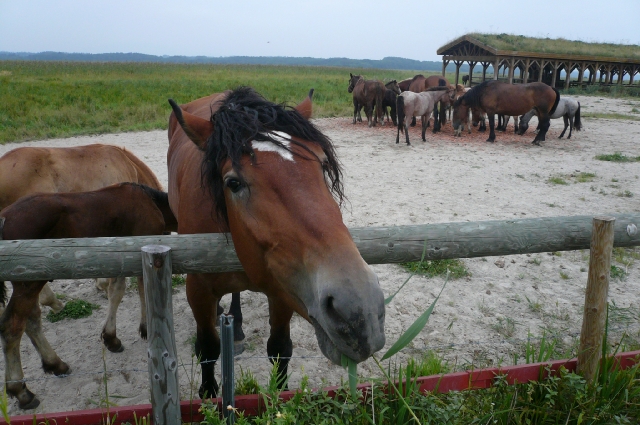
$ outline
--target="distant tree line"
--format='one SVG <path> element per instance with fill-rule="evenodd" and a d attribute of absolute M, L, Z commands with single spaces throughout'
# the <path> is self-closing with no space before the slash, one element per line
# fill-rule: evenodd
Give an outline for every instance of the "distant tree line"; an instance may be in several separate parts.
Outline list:
<path fill-rule="evenodd" d="M 197 56 L 157 56 L 138 53 L 108 53 L 98 54 L 54 52 L 22 53 L 0 52 L 0 60 L 60 61 L 95 62 L 139 62 L 162 63 L 195 63 L 218 64 L 257 65 L 316 66 L 385 69 L 436 71 L 442 71 L 442 62 L 436 61 L 421 61 L 396 57 L 386 57 L 380 60 L 337 58 L 288 57 L 274 56 L 262 56 L 258 57 L 246 56 L 215 57 Z M 446 71 L 455 72 L 455 66 L 450 63 Z M 468 65 L 462 65 L 461 73 L 468 73 Z"/>

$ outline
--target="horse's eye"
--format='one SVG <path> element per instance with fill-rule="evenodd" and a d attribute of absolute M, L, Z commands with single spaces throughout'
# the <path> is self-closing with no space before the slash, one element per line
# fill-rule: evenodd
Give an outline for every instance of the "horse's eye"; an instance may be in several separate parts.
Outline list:
<path fill-rule="evenodd" d="M 234 193 L 236 193 L 243 188 L 243 184 L 240 180 L 233 178 L 228 178 L 225 183 L 228 188 Z"/>

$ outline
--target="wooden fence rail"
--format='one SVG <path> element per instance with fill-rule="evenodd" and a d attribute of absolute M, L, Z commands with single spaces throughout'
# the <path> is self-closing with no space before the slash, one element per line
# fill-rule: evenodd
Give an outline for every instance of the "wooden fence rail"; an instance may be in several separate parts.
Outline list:
<path fill-rule="evenodd" d="M 39 240 L 0 241 L 0 280 L 28 280 L 106 277 L 141 275 L 141 247 L 145 245 L 164 245 L 172 247 L 173 273 L 204 273 L 242 270 L 234 250 L 231 238 L 218 234 L 164 236 Z M 394 263 L 420 260 L 426 238 L 427 242 L 426 259 L 464 258 L 586 249 L 590 247 L 593 216 L 571 216 L 542 218 L 432 224 L 426 225 L 362 228 L 351 228 L 352 236 L 365 261 L 370 264 Z M 640 246 L 640 213 L 615 214 L 614 246 Z"/>

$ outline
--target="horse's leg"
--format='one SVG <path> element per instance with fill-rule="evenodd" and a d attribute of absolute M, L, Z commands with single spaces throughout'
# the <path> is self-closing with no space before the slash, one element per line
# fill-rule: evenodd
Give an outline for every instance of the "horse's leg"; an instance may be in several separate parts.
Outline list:
<path fill-rule="evenodd" d="M 50 286 L 47 282 L 42 289 L 39 296 L 39 303 L 42 305 L 49 306 L 54 313 L 58 313 L 64 308 L 64 304 L 57 298 L 55 294 L 50 287 Z"/>
<path fill-rule="evenodd" d="M 372 106 L 368 104 L 365 104 L 364 106 L 365 114 L 367 118 L 368 123 L 368 127 L 372 127 L 374 125 L 372 116 L 373 110 Z"/>
<path fill-rule="evenodd" d="M 287 372 L 289 361 L 293 351 L 292 342 L 290 335 L 290 323 L 293 313 L 292 309 L 277 299 L 269 297 L 269 310 L 270 336 L 267 343 L 267 353 L 272 363 L 278 361 L 277 376 L 278 387 L 287 390 Z"/>
<path fill-rule="evenodd" d="M 20 351 L 20 343 L 23 333 L 27 333 L 33 344 L 40 354 L 45 372 L 58 375 L 65 374 L 69 371 L 68 365 L 61 361 L 48 343 L 42 332 L 41 325 L 41 312 L 38 302 L 39 293 L 46 282 L 41 280 L 36 282 L 13 282 L 13 294 L 5 310 L 0 318 L 0 338 L 2 342 L 5 359 L 5 366 L 6 388 L 8 394 L 17 398 L 21 409 L 33 409 L 39 405 L 39 401 L 22 381 L 24 377 L 21 364 Z"/>
<path fill-rule="evenodd" d="M 137 288 L 140 301 L 140 316 L 139 333 L 142 338 L 146 340 L 147 338 L 147 329 L 146 308 L 145 287 L 143 279 L 143 276 L 136 277 L 138 283 Z"/>
<path fill-rule="evenodd" d="M 215 326 L 217 315 L 218 298 L 213 294 L 212 290 L 215 286 L 216 281 L 220 279 L 220 275 L 204 274 L 187 274 L 186 283 L 186 290 L 187 298 L 195 319 L 197 327 L 196 334 L 195 353 L 201 366 L 202 376 L 202 382 L 198 393 L 201 398 L 217 396 L 219 388 L 214 376 L 215 363 L 220 355 L 220 340 Z"/>
<path fill-rule="evenodd" d="M 359 114 L 359 110 L 358 103 L 354 97 L 353 102 L 354 107 L 353 118 L 353 124 L 356 124 L 357 115 Z"/>
<path fill-rule="evenodd" d="M 101 335 L 103 342 L 109 351 L 114 352 L 122 352 L 124 349 L 121 342 L 116 335 L 116 318 L 118 306 L 120 304 L 124 294 L 126 286 L 126 277 L 111 278 L 107 289 L 107 293 L 109 305 L 107 316 Z"/>
<path fill-rule="evenodd" d="M 563 131 L 561 133 L 558 138 L 562 138 L 564 135 L 569 125 L 569 121 L 568 116 L 566 113 L 564 116 L 563 114 L 564 127 Z M 570 137 L 569 135 L 568 139 Z"/>
<path fill-rule="evenodd" d="M 493 114 L 488 114 L 488 118 L 490 131 L 489 139 L 488 137 L 487 142 L 495 142 L 495 115 Z"/>
<path fill-rule="evenodd" d="M 441 126 L 440 125 L 440 115 L 442 107 L 442 105 L 437 103 L 436 103 L 433 110 L 434 126 L 432 132 L 435 133 L 439 131 L 440 131 Z"/>
<path fill-rule="evenodd" d="M 233 292 L 232 295 L 232 299 L 229 311 L 229 315 L 230 314 L 234 316 L 234 355 L 240 355 L 244 350 L 244 343 L 245 335 L 242 328 L 243 322 L 243 317 L 241 309 L 240 294 L 239 292 Z"/>
<path fill-rule="evenodd" d="M 410 126 L 413 127 L 416 125 L 416 117 L 414 117 L 416 116 L 412 117 Z"/>
<path fill-rule="evenodd" d="M 408 118 L 406 118 L 404 124 L 404 130 L 406 138 L 406 144 L 409 145 L 410 145 L 409 138 L 409 133 L 407 124 L 408 120 Z M 416 118 L 414 117 L 413 117 L 414 119 Z"/>
<path fill-rule="evenodd" d="M 518 116 L 514 116 L 514 134 L 517 134 L 519 129 L 519 120 Z"/>
<path fill-rule="evenodd" d="M 422 130 L 421 134 L 423 142 L 426 142 L 425 134 L 426 132 L 426 123 L 429 122 L 429 117 L 428 119 L 429 114 L 426 114 L 421 117 Z M 434 126 L 435 128 L 435 123 Z"/>
<path fill-rule="evenodd" d="M 533 142 L 532 143 L 539 146 L 541 141 L 545 141 L 545 137 L 548 130 L 550 126 L 550 119 L 547 117 L 543 117 L 545 118 L 540 117 L 540 131 L 536 136 Z"/>
<path fill-rule="evenodd" d="M 568 119 L 570 128 L 570 132 L 567 138 L 568 139 L 570 139 L 572 134 L 572 132 L 574 125 L 574 117 L 568 116 Z"/>

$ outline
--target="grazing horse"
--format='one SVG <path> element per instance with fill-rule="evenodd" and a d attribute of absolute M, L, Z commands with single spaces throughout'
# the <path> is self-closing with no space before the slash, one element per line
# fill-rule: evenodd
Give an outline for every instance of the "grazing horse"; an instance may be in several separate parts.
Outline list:
<path fill-rule="evenodd" d="M 563 137 L 568 127 L 570 127 L 570 132 L 567 139 L 571 138 L 573 128 L 575 127 L 576 131 L 580 131 L 582 129 L 582 125 L 580 117 L 580 103 L 572 97 L 562 97 L 559 102 L 555 112 L 550 117 L 550 119 L 556 119 L 562 117 L 564 121 L 564 128 L 559 138 Z M 535 109 L 533 109 L 521 117 L 519 130 L 520 130 L 519 134 L 524 134 L 528 128 L 528 124 L 531 118 L 537 114 Z M 538 126 L 540 128 L 540 120 Z"/>
<path fill-rule="evenodd" d="M 21 198 L 0 212 L 0 239 L 9 240 L 159 235 L 168 230 L 175 230 L 177 224 L 168 204 L 167 194 L 149 187 L 135 183 L 120 183 L 90 192 L 56 193 L 38 193 Z M 41 317 L 38 296 L 46 281 L 12 281 L 13 292 L 4 312 L 0 318 L 0 333 L 6 365 L 6 389 L 8 394 L 17 398 L 21 409 L 31 409 L 39 406 L 39 401 L 22 381 L 24 377 L 20 357 L 20 343 L 23 333 L 27 334 L 41 357 L 44 372 L 60 375 L 69 373 L 69 366 L 59 358 L 48 342 L 42 330 Z M 116 312 L 125 290 L 125 278 L 118 278 L 109 288 L 109 313 L 102 332 L 103 340 L 108 349 L 115 352 L 122 350 L 122 345 L 116 334 Z M 139 277 L 139 292 L 141 304 L 141 318 L 139 332 L 146 339 L 146 309 L 144 299 L 144 285 Z M 6 287 L 3 281 L 0 285 L 0 301 L 6 301 Z"/>
<path fill-rule="evenodd" d="M 534 108 L 538 111 L 541 122 L 541 130 L 532 143 L 536 145 L 545 140 L 545 136 L 549 126 L 549 116 L 554 113 L 561 96 L 558 91 L 543 83 L 531 83 L 514 85 L 494 80 L 488 80 L 474 87 L 454 102 L 453 127 L 458 128 L 468 121 L 468 109 L 474 107 L 479 108 L 488 115 L 490 130 L 488 142 L 495 142 L 495 114 L 499 114 L 513 116 L 522 115 Z"/>
<path fill-rule="evenodd" d="M 366 117 L 367 117 L 369 127 L 374 126 L 379 121 L 383 126 L 383 109 L 382 104 L 386 89 L 382 82 L 375 80 L 365 80 L 362 76 L 350 74 L 350 78 L 349 82 L 348 91 L 353 96 L 354 112 L 353 124 L 355 124 L 361 108 L 364 107 Z M 375 108 L 376 116 L 372 116 Z"/>
<path fill-rule="evenodd" d="M 421 74 L 414 76 L 408 90 L 415 93 L 419 93 L 427 90 L 433 87 L 450 87 L 450 85 L 444 77 L 436 75 L 425 77 Z M 437 104 L 434 108 L 434 126 L 433 133 L 440 131 L 442 125 L 446 124 L 446 115 L 443 113 L 439 113 L 449 105 L 449 99 L 443 97 L 443 103 L 438 109 Z M 415 126 L 416 122 L 415 117 L 412 119 L 411 126 Z M 427 122 L 427 127 L 429 127 L 429 122 Z"/>
<path fill-rule="evenodd" d="M 395 127 L 397 124 L 397 118 L 396 103 L 397 97 L 401 92 L 398 84 L 396 80 L 393 80 L 385 84 L 386 89 L 382 105 L 384 114 L 386 117 L 388 123 L 390 115 L 392 122 Z M 386 108 L 390 108 L 390 114 L 389 116 L 389 110 Z"/>
<path fill-rule="evenodd" d="M 446 97 L 452 99 L 455 93 L 454 89 L 447 87 L 434 87 L 426 91 L 415 93 L 410 91 L 404 92 L 398 96 L 397 101 L 398 122 L 396 144 L 399 144 L 399 136 L 401 131 L 405 132 L 406 140 L 406 144 L 410 145 L 408 130 L 409 124 L 412 118 L 417 116 L 421 116 L 422 130 L 422 140 L 426 142 L 425 134 L 429 117 L 433 111 L 436 104 Z"/>
<path fill-rule="evenodd" d="M 220 353 L 220 341 L 215 326 L 215 305 L 224 294 L 246 290 L 264 292 L 268 298 L 270 334 L 267 344 L 267 353 L 272 362 L 279 358 L 278 377 L 281 387 L 285 386 L 289 359 L 292 354 L 290 323 L 294 311 L 313 324 L 321 352 L 335 364 L 340 364 L 343 355 L 360 363 L 384 346 L 384 300 L 377 277 L 361 257 L 343 221 L 339 205 L 343 197 L 341 173 L 333 144 L 297 110 L 310 110 L 310 106 L 293 109 L 269 102 L 250 88 L 242 87 L 235 90 L 208 96 L 180 106 L 170 99 L 173 111 L 169 119 L 169 143 L 168 158 L 169 202 L 178 222 L 178 233 L 230 232 L 238 257 L 244 268 L 242 273 L 188 274 L 186 282 L 187 297 L 197 324 L 195 351 L 201 361 L 202 379 L 199 396 L 216 396 L 218 388 L 214 375 L 214 365 Z M 308 97 L 302 105 L 311 103 Z"/>
<path fill-rule="evenodd" d="M 0 157 L 0 209 L 4 208 L 24 196 L 35 193 L 80 192 L 95 190 L 115 183 L 126 182 L 136 182 L 161 190 L 162 186 L 151 169 L 132 153 L 121 147 L 99 144 L 72 147 L 21 147 L 12 150 Z M 49 306 L 57 313 L 64 305 L 58 300 L 48 284 L 46 284 L 40 294 L 40 303 Z M 134 203 L 130 208 L 136 208 Z"/>

